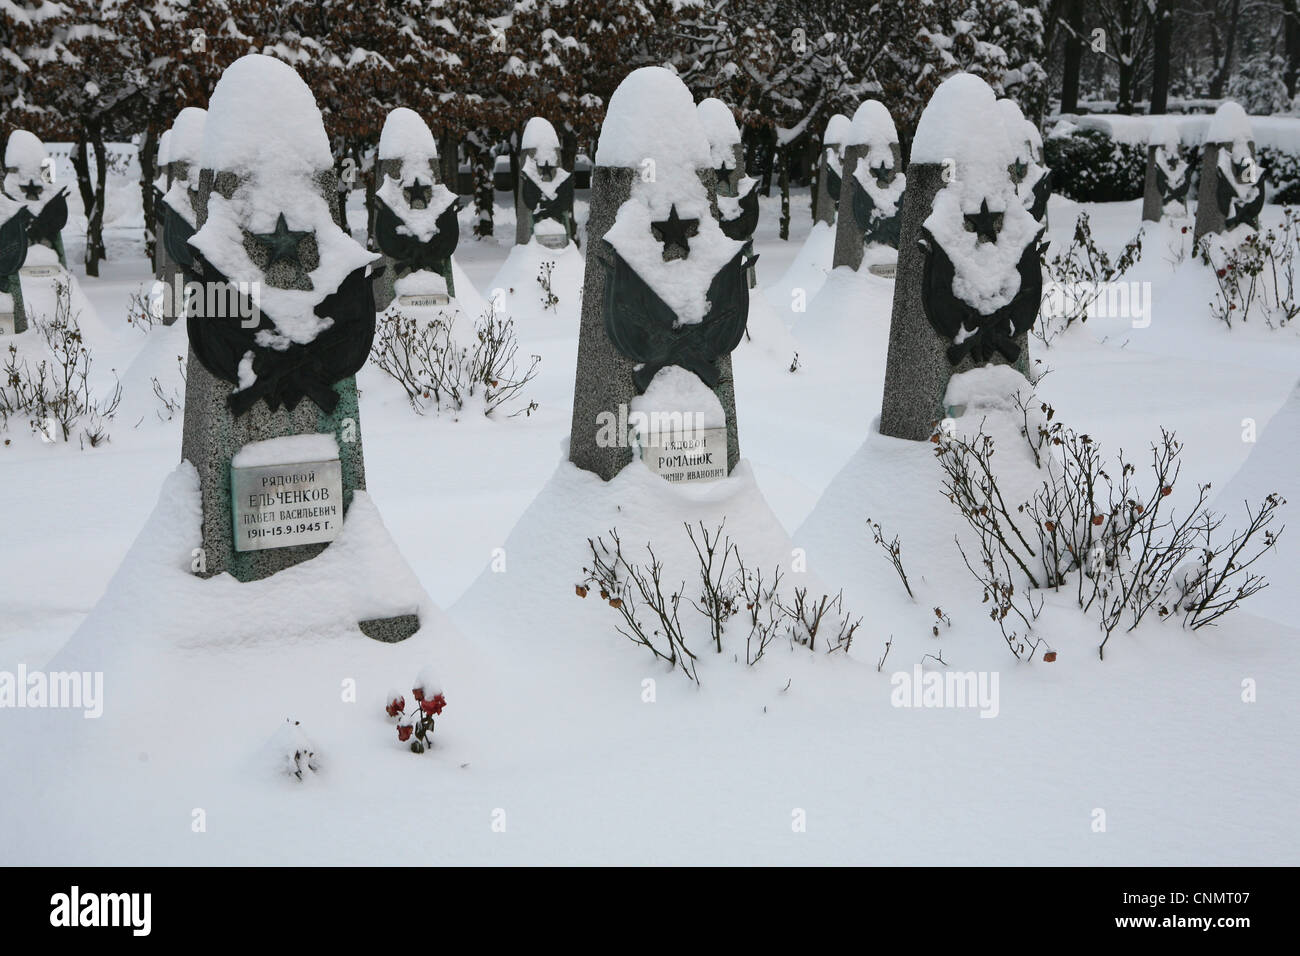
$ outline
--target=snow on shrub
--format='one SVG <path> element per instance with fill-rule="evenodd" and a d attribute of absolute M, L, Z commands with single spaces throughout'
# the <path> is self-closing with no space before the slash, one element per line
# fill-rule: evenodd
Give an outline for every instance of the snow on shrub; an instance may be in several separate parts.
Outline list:
<path fill-rule="evenodd" d="M 811 650 L 848 651 L 861 621 L 845 609 L 842 594 L 814 596 L 807 588 L 795 587 L 791 593 L 781 591 L 782 573 L 778 566 L 767 578 L 760 569 L 746 567 L 738 547 L 723 532 L 723 524 L 710 531 L 701 521 L 696 527 L 683 523 L 697 559 L 698 595 L 690 598 L 684 579 L 675 589 L 666 583 L 665 568 L 650 542 L 645 545 L 648 561 L 629 560 L 617 529 L 610 529 L 605 536 L 588 540 L 592 563 L 575 589 L 578 598 L 586 598 L 593 588 L 622 619 L 616 630 L 698 684 L 697 655 L 690 647 L 704 628 L 716 654 L 723 653 L 730 619 L 740 616 L 742 629 L 748 627 L 745 638 L 746 664 L 757 664 L 772 641 L 781 637 Z M 683 600 L 697 613 L 684 623 L 681 618 Z"/>
<path fill-rule="evenodd" d="M 977 434 L 966 436 L 940 430 L 933 435 L 945 493 L 974 533 L 974 550 L 968 553 L 960 538 L 956 542 L 968 569 L 984 589 L 984 601 L 1014 656 L 1031 658 L 1043 640 L 1033 632 L 1046 589 L 1072 594 L 1080 610 L 1095 617 L 1104 636 L 1098 648 L 1101 657 L 1112 633 L 1122 625 L 1132 632 L 1152 611 L 1159 620 L 1178 618 L 1193 631 L 1217 621 L 1268 584 L 1251 566 L 1276 543 L 1283 530 L 1270 528 L 1286 501 L 1274 492 L 1255 505 L 1245 502 L 1245 526 L 1224 532 L 1225 515 L 1209 510 L 1210 484 L 1197 485 L 1192 507 L 1178 513 L 1173 504 L 1183 445 L 1166 429 L 1151 445 L 1145 481 L 1121 449 L 1112 463 L 1104 458 L 1097 441 L 1054 420 L 1055 410 L 1026 389 L 1012 397 L 1023 423 L 1020 429 L 1040 474 L 1026 497 L 1020 498 L 1009 487 L 1024 476 L 994 468 L 995 441 L 981 422 Z"/>

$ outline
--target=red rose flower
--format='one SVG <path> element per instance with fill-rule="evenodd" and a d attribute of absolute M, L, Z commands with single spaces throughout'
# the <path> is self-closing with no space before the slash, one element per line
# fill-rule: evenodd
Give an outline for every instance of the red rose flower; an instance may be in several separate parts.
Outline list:
<path fill-rule="evenodd" d="M 432 704 L 431 712 L 435 715 L 440 715 L 446 705 L 446 701 L 444 695 L 440 694 L 436 694 L 429 703 Z"/>
<path fill-rule="evenodd" d="M 414 699 L 419 702 L 423 702 L 425 698 L 424 689 L 421 687 L 417 687 L 412 690 L 412 692 Z"/>
<path fill-rule="evenodd" d="M 399 741 L 404 742 L 410 739 L 413 730 L 413 725 L 398 725 L 397 729 Z"/>
<path fill-rule="evenodd" d="M 405 705 L 404 697 L 397 697 L 390 702 L 386 707 L 386 713 L 391 717 L 396 717 L 404 711 Z"/>

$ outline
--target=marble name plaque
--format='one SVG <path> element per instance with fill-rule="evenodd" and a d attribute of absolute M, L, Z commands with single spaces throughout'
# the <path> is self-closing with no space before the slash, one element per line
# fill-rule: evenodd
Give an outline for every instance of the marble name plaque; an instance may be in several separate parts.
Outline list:
<path fill-rule="evenodd" d="M 641 457 L 650 470 L 672 483 L 687 483 L 719 480 L 727 476 L 727 428 L 718 428 L 653 431 L 642 440 Z"/>
<path fill-rule="evenodd" d="M 340 460 L 333 459 L 325 461 L 231 468 L 231 485 L 235 548 L 241 552 L 319 543 L 333 541 L 341 531 L 343 523 L 343 492 Z"/>

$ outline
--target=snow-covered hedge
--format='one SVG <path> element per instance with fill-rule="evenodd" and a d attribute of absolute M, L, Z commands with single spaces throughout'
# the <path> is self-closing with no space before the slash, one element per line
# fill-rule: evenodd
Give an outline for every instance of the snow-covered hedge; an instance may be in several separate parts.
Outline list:
<path fill-rule="evenodd" d="M 1044 144 L 1047 162 L 1054 172 L 1054 191 L 1079 202 L 1108 202 L 1139 198 L 1143 192 L 1147 142 L 1154 120 L 1175 122 L 1184 156 L 1197 176 L 1200 148 L 1211 117 L 1207 115 L 1170 115 L 1166 117 L 1093 115 L 1061 117 L 1048 122 L 1055 123 Z M 1252 116 L 1251 121 L 1259 162 L 1266 176 L 1268 202 L 1288 204 L 1300 201 L 1300 116 Z"/>
<path fill-rule="evenodd" d="M 1076 127 L 1065 132 L 1055 132 L 1046 139 L 1044 144 L 1046 163 L 1053 171 L 1053 191 L 1079 202 L 1109 202 L 1135 199 L 1142 195 L 1145 175 L 1146 145 L 1113 140 L 1105 131 Z"/>

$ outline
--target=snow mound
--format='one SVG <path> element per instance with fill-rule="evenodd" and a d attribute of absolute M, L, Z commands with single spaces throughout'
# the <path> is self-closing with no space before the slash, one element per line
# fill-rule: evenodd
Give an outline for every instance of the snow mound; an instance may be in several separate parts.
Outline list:
<path fill-rule="evenodd" d="M 438 156 L 436 140 L 428 126 L 420 115 L 407 107 L 398 107 L 389 112 L 382 129 L 378 146 L 378 160 L 426 161 Z"/>
<path fill-rule="evenodd" d="M 640 168 L 646 159 L 654 160 L 659 175 L 669 166 L 683 166 L 692 170 L 709 166 L 709 145 L 690 91 L 676 74 L 662 67 L 644 67 L 633 71 L 619 85 L 611 96 L 599 138 L 595 161 L 598 166 Z"/>
<path fill-rule="evenodd" d="M 1006 168 L 1010 161 L 1009 141 L 995 94 L 983 79 L 968 73 L 958 73 L 943 81 L 935 91 L 920 118 L 912 148 L 911 162 L 941 164 L 948 160 Z"/>
<path fill-rule="evenodd" d="M 309 176 L 333 167 L 333 159 L 320 111 L 310 89 L 293 68 L 282 61 L 262 54 L 249 54 L 227 67 L 212 91 L 203 141 L 202 162 L 205 168 L 250 176 L 272 182 L 278 178 Z"/>
<path fill-rule="evenodd" d="M 651 417 L 654 413 L 665 414 L 700 415 L 699 428 L 720 428 L 726 426 L 725 411 L 715 394 L 694 373 L 677 366 L 666 366 L 657 373 L 644 393 L 635 397 L 631 404 L 630 411 L 640 411 Z"/>
<path fill-rule="evenodd" d="M 1250 120 L 1242 106 L 1234 101 L 1229 100 L 1222 103 L 1216 110 L 1205 134 L 1205 143 L 1216 143 L 1248 142 L 1254 139 Z"/>
<path fill-rule="evenodd" d="M 559 635 L 635 663 L 642 652 L 614 631 L 614 622 L 594 594 L 580 602 L 573 591 L 592 561 L 588 540 L 603 537 L 609 543 L 609 530 L 616 529 L 630 560 L 645 562 L 648 542 L 663 563 L 666 587 L 688 580 L 691 594 L 697 579 L 697 559 L 682 524 L 702 523 L 710 532 L 725 520 L 724 531 L 738 546 L 747 566 L 763 568 L 765 576 L 774 564 L 789 569 L 791 541 L 756 484 L 750 464 L 742 458 L 730 476 L 717 481 L 685 485 L 669 483 L 636 458 L 608 483 L 564 460 L 514 526 L 503 545 L 510 562 L 507 575 L 485 570 L 451 611 L 458 620 L 481 623 L 482 628 L 511 642 L 535 641 L 539 635 Z M 796 583 L 822 594 L 821 582 L 809 575 L 795 574 Z M 701 666 L 701 679 L 707 683 L 707 662 Z M 729 654 L 719 665 L 733 666 Z"/>
<path fill-rule="evenodd" d="M 560 249 L 551 249 L 543 246 L 533 238 L 528 244 L 512 246 L 505 261 L 492 280 L 490 297 L 498 301 L 503 312 L 514 320 L 519 329 L 534 323 L 557 329 L 574 329 L 578 325 L 585 259 L 583 254 L 572 242 Z M 553 264 L 549 279 L 552 294 L 558 301 L 547 306 L 545 293 L 540 280 L 544 274 L 543 267 L 548 262 Z"/>
<path fill-rule="evenodd" d="M 1017 408 L 1016 395 L 1027 396 L 1033 394 L 1033 388 L 1023 374 L 1010 365 L 988 365 L 953 375 L 948 384 L 944 400 L 945 407 L 963 407 L 969 412 L 981 409 L 1007 411 Z"/>
<path fill-rule="evenodd" d="M 813 223 L 808 235 L 784 274 L 774 283 L 761 285 L 759 291 L 789 326 L 799 320 L 822 287 L 831 271 L 833 264 L 836 229 L 834 225 L 819 221 Z"/>
<path fill-rule="evenodd" d="M 269 642 L 312 641 L 345 635 L 368 641 L 356 627 L 358 621 L 415 613 L 427 624 L 435 611 L 431 601 L 398 551 L 366 491 L 356 491 L 339 537 L 317 556 L 260 581 L 240 583 L 225 573 L 207 580 L 190 573 L 195 549 L 201 547 L 198 477 L 191 464 L 183 461 L 165 481 L 156 507 L 109 584 L 103 597 L 65 647 L 63 654 L 84 653 L 97 659 L 112 645 L 142 640 L 172 646 L 217 648 Z"/>

